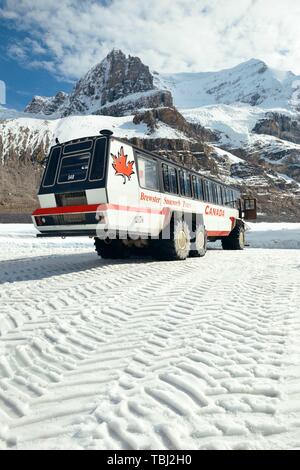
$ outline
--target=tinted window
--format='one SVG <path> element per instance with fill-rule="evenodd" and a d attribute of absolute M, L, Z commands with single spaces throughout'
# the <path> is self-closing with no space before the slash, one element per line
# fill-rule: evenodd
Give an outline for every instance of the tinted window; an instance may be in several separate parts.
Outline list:
<path fill-rule="evenodd" d="M 51 151 L 49 157 L 46 171 L 43 183 L 43 186 L 46 187 L 53 186 L 55 181 L 55 177 L 61 151 L 61 147 L 54 147 Z"/>
<path fill-rule="evenodd" d="M 222 204 L 225 205 L 226 205 L 226 191 L 225 187 L 221 187 L 222 199 Z"/>
<path fill-rule="evenodd" d="M 180 188 L 181 194 L 187 197 L 191 197 L 191 186 L 190 175 L 186 171 L 180 170 L 179 173 Z"/>
<path fill-rule="evenodd" d="M 212 192 L 213 201 L 216 205 L 218 203 L 217 192 L 217 185 L 213 182 L 211 182 Z"/>
<path fill-rule="evenodd" d="M 217 194 L 218 204 L 221 205 L 223 204 L 222 196 L 221 187 L 220 185 L 217 185 Z"/>
<path fill-rule="evenodd" d="M 89 141 L 86 141 L 70 144 L 65 145 L 64 150 L 64 154 L 71 153 L 77 153 L 85 151 L 91 149 L 92 145 L 92 141 L 91 140 L 87 140 Z"/>
<path fill-rule="evenodd" d="M 170 192 L 170 186 L 169 179 L 168 166 L 166 164 L 162 164 L 163 183 L 164 191 L 169 192 Z"/>
<path fill-rule="evenodd" d="M 230 203 L 231 195 L 230 197 L 230 192 L 228 188 L 225 188 L 225 205 L 227 205 L 227 207 Z"/>
<path fill-rule="evenodd" d="M 238 191 L 234 191 L 234 206 L 238 208 L 239 206 L 240 193 Z"/>
<path fill-rule="evenodd" d="M 208 200 L 213 203 L 214 202 L 213 191 L 213 183 L 209 180 L 207 180 L 207 186 L 208 196 Z"/>
<path fill-rule="evenodd" d="M 86 155 L 64 157 L 62 160 L 58 181 L 59 183 L 63 183 L 81 181 L 86 180 L 90 156 L 88 154 Z"/>
<path fill-rule="evenodd" d="M 164 190 L 169 193 L 178 194 L 177 171 L 174 167 L 166 165 L 167 164 L 162 164 Z"/>
<path fill-rule="evenodd" d="M 208 181 L 204 179 L 203 182 L 203 188 L 204 200 L 207 201 L 209 200 L 208 187 Z"/>
<path fill-rule="evenodd" d="M 157 161 L 143 157 L 138 155 L 138 165 L 139 177 L 140 185 L 145 188 L 155 190 L 159 190 L 159 184 L 157 168 Z"/>
<path fill-rule="evenodd" d="M 104 175 L 105 168 L 106 154 L 106 138 L 101 138 L 97 139 L 94 152 L 93 159 L 91 167 L 90 180 L 94 181 L 95 180 L 99 180 L 103 179 Z"/>
<path fill-rule="evenodd" d="M 194 176 L 192 177 L 193 183 L 193 188 L 194 198 L 199 200 L 203 200 L 204 199 L 202 182 L 201 178 Z"/>
<path fill-rule="evenodd" d="M 230 189 L 226 189 L 226 205 L 229 206 L 234 207 L 235 205 L 235 200 L 233 191 Z"/>

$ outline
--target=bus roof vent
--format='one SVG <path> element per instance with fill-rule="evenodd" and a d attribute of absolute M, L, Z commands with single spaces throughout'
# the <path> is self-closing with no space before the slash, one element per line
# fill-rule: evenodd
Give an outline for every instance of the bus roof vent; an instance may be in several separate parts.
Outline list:
<path fill-rule="evenodd" d="M 113 135 L 113 132 L 111 130 L 103 129 L 104 130 L 100 130 L 100 134 L 102 135 L 109 136 Z"/>

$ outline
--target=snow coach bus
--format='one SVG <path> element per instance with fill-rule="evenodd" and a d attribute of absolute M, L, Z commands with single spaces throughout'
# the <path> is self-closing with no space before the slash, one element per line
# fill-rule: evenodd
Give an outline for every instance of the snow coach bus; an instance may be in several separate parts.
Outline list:
<path fill-rule="evenodd" d="M 88 137 L 61 143 L 56 139 L 56 143 L 50 150 L 38 195 L 40 206 L 32 215 L 33 222 L 41 237 L 57 236 L 61 237 L 86 235 L 94 238 L 96 251 L 103 258 L 123 258 L 134 252 L 141 253 L 145 250 L 156 259 L 171 260 L 185 259 L 189 256 L 205 256 L 208 241 L 221 240 L 224 250 L 243 250 L 245 243 L 245 219 L 256 219 L 256 200 L 250 197 L 242 198 L 239 191 L 214 179 L 200 174 L 159 155 L 139 148 L 114 136 L 111 131 L 103 130 L 98 136 Z"/>

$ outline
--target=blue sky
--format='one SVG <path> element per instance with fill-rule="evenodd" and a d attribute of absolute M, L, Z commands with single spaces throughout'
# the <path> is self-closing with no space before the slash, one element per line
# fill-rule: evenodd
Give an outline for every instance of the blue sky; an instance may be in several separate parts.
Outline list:
<path fill-rule="evenodd" d="M 4 80 L 6 87 L 6 107 L 22 110 L 34 95 L 50 96 L 55 94 L 60 90 L 68 92 L 72 87 L 72 83 L 56 79 L 54 75 L 45 69 L 32 69 L 14 58 L 9 56 L 6 52 L 9 45 L 16 40 L 22 41 L 26 33 L 19 32 L 8 28 L 3 24 L 1 24 L 0 35 L 0 80 Z"/>
<path fill-rule="evenodd" d="M 150 0 L 58 0 L 0 0 L 0 80 L 5 80 L 7 87 L 7 106 L 22 109 L 34 94 L 50 96 L 61 90 L 69 92 L 75 81 L 85 74 L 92 66 L 101 61 L 112 48 L 122 49 L 124 53 L 139 56 L 151 69 L 161 72 L 189 72 L 218 70 L 234 66 L 252 58 L 264 60 L 269 66 L 282 70 L 291 70 L 300 75 L 300 31 L 299 26 L 300 0 Z"/>

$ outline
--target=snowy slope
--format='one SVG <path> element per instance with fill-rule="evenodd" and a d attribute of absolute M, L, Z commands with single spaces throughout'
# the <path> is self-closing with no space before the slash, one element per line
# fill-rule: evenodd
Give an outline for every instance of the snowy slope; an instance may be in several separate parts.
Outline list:
<path fill-rule="evenodd" d="M 101 129 L 111 129 L 117 137 L 128 138 L 136 137 L 180 139 L 188 139 L 183 133 L 164 124 L 160 123 L 155 131 L 149 135 L 149 128 L 143 123 L 136 125 L 132 122 L 133 116 L 118 117 L 89 115 L 87 116 L 72 116 L 60 119 L 41 119 L 40 116 L 30 117 L 24 117 L 23 113 L 11 115 L 9 110 L 1 113 L 0 109 L 0 140 L 2 143 L 1 156 L 3 162 L 13 152 L 19 154 L 26 149 L 32 154 L 37 147 L 42 145 L 46 153 L 49 146 L 53 144 L 56 137 L 62 142 L 77 138 L 95 135 L 98 135 Z M 11 116 L 5 119 L 5 115 Z M 1 120 L 3 115 L 4 120 Z"/>
<path fill-rule="evenodd" d="M 268 135 L 258 134 L 253 132 L 256 123 L 266 116 L 266 110 L 260 107 L 237 103 L 232 105 L 221 104 L 215 105 L 211 105 L 188 109 L 181 109 L 181 112 L 187 121 L 199 124 L 217 133 L 220 139 L 218 144 L 232 148 L 247 147 L 253 146 L 257 143 L 268 146 L 273 143 L 274 148 L 269 148 L 267 151 L 271 152 L 278 147 L 279 150 L 292 149 L 300 150 L 300 145 Z M 289 117 L 296 119 L 298 115 L 294 112 L 278 108 L 271 110 L 283 114 Z"/>
<path fill-rule="evenodd" d="M 155 86 L 167 89 L 171 91 L 173 96 L 175 105 L 180 108 L 187 108 L 203 106 L 215 104 L 231 104 L 239 102 L 249 104 L 253 106 L 260 106 L 267 109 L 280 108 L 299 110 L 300 102 L 300 78 L 291 72 L 284 72 L 275 70 L 270 68 L 262 61 L 255 59 L 251 59 L 232 68 L 216 72 L 186 73 L 164 74 L 155 74 Z"/>
<path fill-rule="evenodd" d="M 0 448 L 84 449 L 286 449 L 299 448 L 300 437 L 299 304 L 299 250 L 284 250 L 248 249 L 241 253 L 210 250 L 204 259 L 189 259 L 185 262 L 101 261 L 92 252 L 92 241 L 88 239 L 66 240 L 39 240 L 32 237 L 33 229 L 28 226 L 0 226 L 0 332 Z M 291 238 L 299 237 L 299 224 L 296 230 L 289 230 Z"/>
<path fill-rule="evenodd" d="M 235 148 L 250 143 L 252 136 L 252 131 L 257 121 L 264 116 L 264 110 L 258 107 L 254 107 L 244 104 L 240 104 L 228 105 L 220 104 L 218 105 L 211 105 L 199 107 L 194 107 L 190 109 L 182 109 L 181 111 L 184 116 L 189 122 L 198 123 L 205 127 L 217 132 L 221 139 L 221 144 L 228 144 Z"/>
<path fill-rule="evenodd" d="M 300 156 L 300 148 L 298 135 L 300 102 L 300 78 L 290 72 L 284 72 L 272 69 L 263 62 L 256 59 L 252 59 L 233 68 L 217 72 L 197 73 L 155 74 L 155 85 L 172 91 L 174 102 L 187 121 L 198 124 L 213 131 L 218 137 L 217 145 L 228 150 L 237 149 L 243 149 L 249 154 L 256 154 L 256 158 L 264 158 L 267 164 L 274 165 L 274 169 L 297 179 Z M 253 132 L 258 123 L 270 118 L 272 112 L 279 116 L 285 116 L 290 125 L 290 132 L 284 133 L 288 137 L 280 138 L 267 134 Z M 272 124 L 276 130 L 277 124 L 274 120 Z M 284 130 L 280 129 L 278 133 Z"/>

